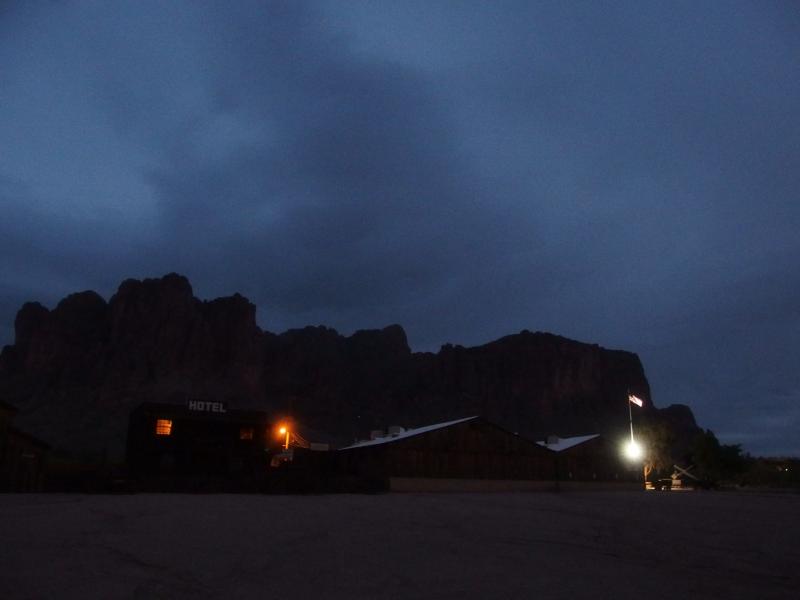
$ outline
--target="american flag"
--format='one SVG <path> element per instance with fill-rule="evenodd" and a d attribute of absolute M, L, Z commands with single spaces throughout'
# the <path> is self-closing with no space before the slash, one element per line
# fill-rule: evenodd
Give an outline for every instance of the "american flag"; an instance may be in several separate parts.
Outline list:
<path fill-rule="evenodd" d="M 643 407 L 643 400 L 636 396 L 631 394 L 629 394 L 628 398 L 631 403 L 635 404 L 640 407 Z"/>

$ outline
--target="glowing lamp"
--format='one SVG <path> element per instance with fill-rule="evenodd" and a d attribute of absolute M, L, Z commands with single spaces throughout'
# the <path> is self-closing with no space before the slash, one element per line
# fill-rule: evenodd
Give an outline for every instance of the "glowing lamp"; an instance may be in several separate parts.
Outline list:
<path fill-rule="evenodd" d="M 636 441 L 632 440 L 625 444 L 623 450 L 624 454 L 628 459 L 632 461 L 636 461 L 640 460 L 643 456 L 643 449 Z"/>
<path fill-rule="evenodd" d="M 284 449 L 288 450 L 290 442 L 290 435 L 289 430 L 287 425 L 281 425 L 278 431 L 280 436 L 284 438 L 284 441 L 282 445 Z"/>

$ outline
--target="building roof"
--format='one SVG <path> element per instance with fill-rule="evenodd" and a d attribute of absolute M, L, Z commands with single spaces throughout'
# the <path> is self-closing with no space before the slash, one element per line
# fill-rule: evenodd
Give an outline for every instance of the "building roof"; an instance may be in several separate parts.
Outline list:
<path fill-rule="evenodd" d="M 25 432 L 14 427 L 9 428 L 9 439 L 12 443 L 15 438 L 21 439 L 31 444 L 39 447 L 44 450 L 48 450 L 52 447 L 45 442 L 29 433 Z"/>
<path fill-rule="evenodd" d="M 14 406 L 4 401 L 0 400 L 0 410 L 3 410 L 8 412 L 17 413 L 18 409 Z"/>
<path fill-rule="evenodd" d="M 476 419 L 479 416 L 472 416 L 451 421 L 434 424 L 411 429 L 407 429 L 401 432 L 370 440 L 365 440 L 339 449 L 343 450 L 373 446 L 399 441 L 411 437 Z"/>
<path fill-rule="evenodd" d="M 536 442 L 541 446 L 545 447 L 556 452 L 560 452 L 589 441 L 600 436 L 598 434 L 563 438 L 557 438 L 558 441 L 553 443 L 548 443 L 545 441 Z"/>

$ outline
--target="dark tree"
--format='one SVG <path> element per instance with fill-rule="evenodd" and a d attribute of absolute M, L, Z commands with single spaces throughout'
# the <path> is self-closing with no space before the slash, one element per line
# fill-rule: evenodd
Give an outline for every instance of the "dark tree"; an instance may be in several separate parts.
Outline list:
<path fill-rule="evenodd" d="M 721 481 L 733 481 L 744 472 L 746 464 L 739 444 L 729 445 L 721 444 L 710 429 L 695 435 L 691 449 L 692 461 L 696 467 L 698 475 L 706 481 L 715 483 Z"/>
<path fill-rule="evenodd" d="M 646 452 L 645 469 L 652 479 L 671 476 L 674 462 L 672 454 L 675 437 L 671 428 L 663 422 L 653 421 L 640 427 L 640 436 Z"/>

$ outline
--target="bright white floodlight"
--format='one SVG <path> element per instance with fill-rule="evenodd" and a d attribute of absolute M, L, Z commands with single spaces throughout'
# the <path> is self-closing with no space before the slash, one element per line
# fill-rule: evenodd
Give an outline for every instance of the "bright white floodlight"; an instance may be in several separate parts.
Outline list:
<path fill-rule="evenodd" d="M 643 451 L 641 446 L 634 440 L 631 440 L 624 445 L 624 453 L 627 458 L 632 461 L 637 461 L 641 459 L 643 455 Z"/>

